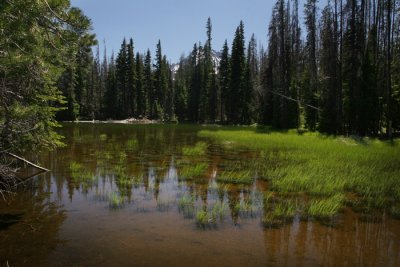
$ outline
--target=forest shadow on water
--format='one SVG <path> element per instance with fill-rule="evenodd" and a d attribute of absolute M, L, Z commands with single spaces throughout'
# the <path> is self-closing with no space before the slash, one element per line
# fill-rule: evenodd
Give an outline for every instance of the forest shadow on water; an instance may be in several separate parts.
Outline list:
<path fill-rule="evenodd" d="M 366 189 L 353 181 L 342 184 L 330 176 L 325 179 L 335 182 L 331 189 L 328 182 L 320 187 L 310 182 L 300 166 L 309 167 L 307 162 L 315 157 L 310 148 L 303 157 L 298 156 L 294 143 L 303 141 L 294 136 L 287 141 L 259 149 L 256 137 L 251 147 L 240 146 L 240 140 L 226 135 L 238 128 L 164 125 L 135 125 L 79 124 L 67 123 L 59 132 L 65 136 L 66 147 L 36 156 L 41 164 L 53 172 L 36 177 L 0 206 L 0 264 L 12 266 L 285 266 L 400 266 L 400 225 L 396 215 L 396 189 L 389 191 L 381 200 L 372 202 L 375 193 L 365 194 Z M 266 134 L 265 129 L 238 129 L 248 134 Z M 287 175 L 298 177 L 296 184 Z M 354 152 L 345 151 L 350 159 Z M 334 142 L 345 143 L 350 141 L 344 139 Z M 388 163 L 386 169 L 395 168 Z M 384 174 L 390 178 L 391 171 Z M 362 157 L 360 164 L 368 158 Z M 314 146 L 324 146 L 318 142 Z M 335 153 L 340 148 L 332 148 Z"/>

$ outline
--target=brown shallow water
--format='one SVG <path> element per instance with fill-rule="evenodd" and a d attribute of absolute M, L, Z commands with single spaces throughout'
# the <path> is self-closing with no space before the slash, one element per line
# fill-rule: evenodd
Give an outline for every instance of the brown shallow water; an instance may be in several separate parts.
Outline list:
<path fill-rule="evenodd" d="M 40 155 L 35 155 L 42 165 L 50 168 L 53 172 L 35 177 L 32 181 L 20 189 L 18 195 L 0 203 L 0 265 L 11 266 L 400 266 L 400 221 L 392 219 L 382 212 L 370 217 L 360 216 L 347 207 L 329 225 L 310 219 L 301 221 L 298 216 L 277 228 L 265 228 L 260 222 L 267 204 L 263 199 L 269 185 L 256 179 L 251 185 L 234 185 L 218 183 L 214 178 L 220 170 L 240 165 L 242 169 L 256 160 L 256 153 L 251 151 L 225 149 L 209 140 L 197 138 L 198 127 L 181 126 L 125 125 L 66 124 L 61 131 L 66 137 L 68 147 Z M 200 141 L 209 144 L 204 155 L 183 155 L 182 147 L 192 147 Z M 192 177 L 186 173 L 197 165 L 205 166 L 199 175 Z M 198 217 L 203 212 L 209 215 L 205 222 L 200 223 Z"/>

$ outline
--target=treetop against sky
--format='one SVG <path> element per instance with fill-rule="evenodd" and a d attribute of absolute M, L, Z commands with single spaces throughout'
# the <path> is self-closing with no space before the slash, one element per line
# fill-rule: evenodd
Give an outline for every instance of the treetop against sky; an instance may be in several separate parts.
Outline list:
<path fill-rule="evenodd" d="M 121 0 L 114 1 L 100 0 L 93 1 L 81 0 L 71 0 L 72 5 L 81 8 L 92 21 L 94 30 L 99 41 L 102 54 L 103 48 L 103 40 L 106 41 L 109 56 L 112 50 L 117 52 L 124 37 L 128 38 L 133 37 L 136 51 L 145 52 L 149 47 L 153 52 L 159 39 L 162 41 L 163 51 L 171 62 L 178 62 L 180 56 L 184 53 L 188 55 L 195 42 L 206 40 L 205 25 L 208 17 L 211 17 L 213 26 L 212 39 L 213 49 L 220 51 L 226 38 L 231 45 L 233 38 L 234 32 L 241 19 L 244 23 L 246 40 L 250 40 L 250 36 L 254 33 L 259 42 L 266 46 L 268 27 L 275 1 L 255 0 L 248 1 L 236 0 L 205 0 L 201 1 L 187 0 L 168 0 L 164 1 L 158 0 L 137 1 Z M 303 18 L 303 6 L 305 1 L 299 0 L 300 13 Z M 320 0 L 320 6 L 326 3 L 326 0 Z"/>

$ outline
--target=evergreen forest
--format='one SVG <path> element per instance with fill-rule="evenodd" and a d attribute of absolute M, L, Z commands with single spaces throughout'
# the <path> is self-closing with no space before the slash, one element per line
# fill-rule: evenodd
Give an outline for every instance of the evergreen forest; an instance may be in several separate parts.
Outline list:
<path fill-rule="evenodd" d="M 255 124 L 270 125 L 276 129 L 296 128 L 300 130 L 318 131 L 335 135 L 381 136 L 391 138 L 400 131 L 400 0 L 330 0 L 322 9 L 317 0 L 308 0 L 302 3 L 305 12 L 299 14 L 299 0 L 277 0 L 272 11 L 272 17 L 267 29 L 268 43 L 258 42 L 254 35 L 245 41 L 245 25 L 243 21 L 238 22 L 232 43 L 225 42 L 224 47 L 213 47 L 211 17 L 206 21 L 204 41 L 195 43 L 189 55 L 181 57 L 179 62 L 169 62 L 162 49 L 161 40 L 156 45 L 154 54 L 150 49 L 144 52 L 136 51 L 133 38 L 123 39 L 118 52 L 99 51 L 98 41 L 92 31 L 91 21 L 77 8 L 71 7 L 69 0 L 47 1 L 6 0 L 1 2 L 0 75 L 1 122 L 0 127 L 1 151 L 32 148 L 42 145 L 50 147 L 60 144 L 60 137 L 53 130 L 58 121 L 99 120 L 142 118 L 167 122 L 245 125 Z"/>

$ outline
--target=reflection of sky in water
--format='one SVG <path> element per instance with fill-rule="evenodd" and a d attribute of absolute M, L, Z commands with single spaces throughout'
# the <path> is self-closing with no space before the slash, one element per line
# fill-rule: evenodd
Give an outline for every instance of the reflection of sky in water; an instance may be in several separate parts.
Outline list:
<path fill-rule="evenodd" d="M 256 152 L 225 150 L 220 146 L 198 138 L 194 128 L 168 126 L 163 128 L 155 126 L 97 125 L 86 124 L 82 125 L 67 125 L 62 131 L 69 146 L 42 156 L 40 161 L 53 171 L 35 179 L 33 184 L 8 205 L 1 204 L 1 214 L 14 214 L 15 222 L 8 227 L 2 227 L 0 233 L 0 259 L 6 259 L 13 266 L 26 265 L 25 260 L 31 266 L 93 266 L 132 266 L 186 266 L 195 263 L 199 266 L 263 266 L 267 265 L 276 266 L 400 266 L 400 231 L 398 221 L 392 220 L 383 215 L 378 216 L 379 222 L 367 222 L 347 209 L 335 221 L 333 227 L 311 220 L 300 220 L 301 214 L 295 212 L 293 217 L 278 220 L 279 225 L 263 228 L 262 218 L 279 205 L 293 205 L 296 211 L 300 210 L 304 199 L 300 197 L 284 199 L 267 192 L 268 184 L 258 178 L 265 170 L 265 162 L 260 162 Z M 219 180 L 220 174 L 228 171 L 249 182 L 242 184 L 223 183 Z M 199 142 L 208 142 L 204 151 L 194 149 Z"/>

